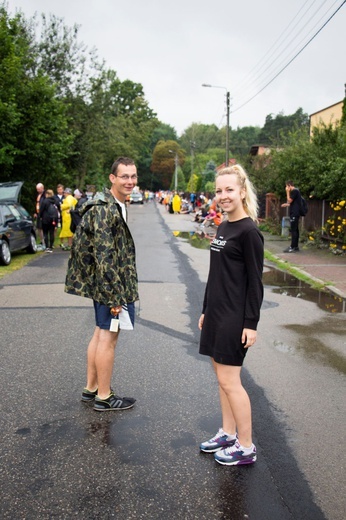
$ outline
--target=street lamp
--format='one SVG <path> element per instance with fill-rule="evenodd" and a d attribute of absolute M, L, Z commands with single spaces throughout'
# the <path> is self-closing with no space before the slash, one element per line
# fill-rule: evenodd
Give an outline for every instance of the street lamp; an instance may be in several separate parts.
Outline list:
<path fill-rule="evenodd" d="M 174 189 L 177 193 L 178 175 L 178 153 L 173 151 L 174 150 L 169 150 L 170 153 L 175 154 L 175 163 L 174 180 Z"/>
<path fill-rule="evenodd" d="M 229 164 L 229 128 L 230 108 L 230 93 L 226 87 L 221 86 L 217 86 L 209 84 L 202 84 L 202 87 L 217 88 L 221 88 L 225 90 L 226 90 L 226 112 L 227 116 L 226 125 L 226 158 L 225 162 L 226 168 Z"/>

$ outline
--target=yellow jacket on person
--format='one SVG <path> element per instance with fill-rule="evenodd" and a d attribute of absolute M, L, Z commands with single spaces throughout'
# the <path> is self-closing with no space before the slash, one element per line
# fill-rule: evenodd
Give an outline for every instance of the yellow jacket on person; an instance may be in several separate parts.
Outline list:
<path fill-rule="evenodd" d="M 172 204 L 173 208 L 173 212 L 180 212 L 181 210 L 181 199 L 179 195 L 177 194 L 173 197 Z"/>
<path fill-rule="evenodd" d="M 64 238 L 72 237 L 73 235 L 70 229 L 71 223 L 71 219 L 70 210 L 75 208 L 77 201 L 73 196 L 69 194 L 63 200 L 60 207 L 62 220 L 62 228 L 59 237 Z"/>

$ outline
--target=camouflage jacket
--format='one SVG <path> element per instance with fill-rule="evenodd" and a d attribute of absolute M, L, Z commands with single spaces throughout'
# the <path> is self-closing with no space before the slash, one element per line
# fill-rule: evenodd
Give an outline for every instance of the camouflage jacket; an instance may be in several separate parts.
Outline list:
<path fill-rule="evenodd" d="M 95 301 L 110 307 L 138 300 L 138 284 L 135 260 L 135 245 L 129 229 L 122 217 L 121 209 L 108 189 L 105 189 L 103 193 L 97 198 L 87 202 L 79 209 L 82 219 L 75 232 L 68 265 L 65 286 L 65 293 L 91 298 Z"/>

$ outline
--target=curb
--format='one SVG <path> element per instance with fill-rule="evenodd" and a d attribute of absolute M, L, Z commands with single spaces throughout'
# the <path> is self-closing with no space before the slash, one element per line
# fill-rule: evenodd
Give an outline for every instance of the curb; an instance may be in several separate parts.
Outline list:
<path fill-rule="evenodd" d="M 341 291 L 329 283 L 324 280 L 315 277 L 306 271 L 290 263 L 291 262 L 284 261 L 278 256 L 267 248 L 264 249 L 276 260 L 281 263 L 284 262 L 290 267 L 294 269 L 295 271 L 299 273 L 313 282 L 323 286 L 321 290 L 325 289 L 330 292 L 341 298 L 346 299 L 346 295 Z M 286 271 L 284 266 L 277 265 L 273 262 L 273 267 L 282 271 Z M 270 260 L 267 265 L 270 267 Z M 309 283 L 308 279 L 305 283 Z M 294 276 L 294 274 L 291 275 Z"/>

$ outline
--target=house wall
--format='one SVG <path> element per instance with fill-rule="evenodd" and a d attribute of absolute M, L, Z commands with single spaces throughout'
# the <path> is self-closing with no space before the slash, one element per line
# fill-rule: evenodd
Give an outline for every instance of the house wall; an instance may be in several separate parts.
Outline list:
<path fill-rule="evenodd" d="M 335 104 L 320 111 L 310 115 L 310 136 L 313 132 L 313 128 L 320 126 L 322 122 L 326 125 L 333 124 L 331 125 L 335 126 L 340 122 L 342 115 L 343 100 Z"/>

